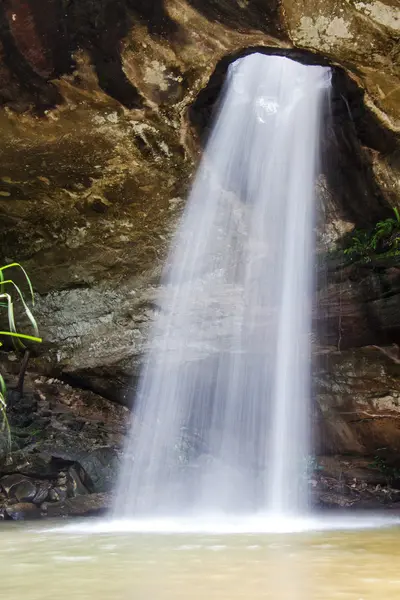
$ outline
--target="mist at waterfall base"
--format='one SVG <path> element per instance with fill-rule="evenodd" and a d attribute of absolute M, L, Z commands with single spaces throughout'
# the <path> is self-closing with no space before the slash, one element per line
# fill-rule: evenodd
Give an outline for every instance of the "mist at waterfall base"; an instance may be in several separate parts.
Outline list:
<path fill-rule="evenodd" d="M 119 518 L 194 517 L 204 515 L 255 515 L 265 513 L 283 518 L 304 513 L 307 508 L 307 458 L 309 454 L 310 351 L 311 305 L 313 267 L 314 189 L 318 162 L 321 112 L 330 87 L 330 68 L 307 66 L 286 58 L 255 53 L 230 65 L 211 134 L 166 266 L 158 302 L 159 307 L 149 340 L 148 352 L 135 403 L 134 422 L 125 453 L 113 515 Z"/>

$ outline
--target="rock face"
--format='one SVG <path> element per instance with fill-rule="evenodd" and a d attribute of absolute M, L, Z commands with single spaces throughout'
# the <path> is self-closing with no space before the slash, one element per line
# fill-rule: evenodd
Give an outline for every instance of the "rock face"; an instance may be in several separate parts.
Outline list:
<path fill-rule="evenodd" d="M 37 518 L 45 516 L 56 516 L 94 514 L 112 507 L 110 492 L 114 489 L 125 435 L 129 422 L 129 409 L 88 392 L 76 391 L 69 386 L 55 380 L 28 377 L 25 394 L 22 400 L 12 393 L 9 403 L 9 419 L 12 443 L 11 450 L 0 457 L 0 517 L 14 519 Z"/>
<path fill-rule="evenodd" d="M 335 453 L 368 455 L 373 456 L 383 450 L 394 456 L 400 456 L 400 436 L 399 432 L 400 402 L 400 360 L 398 349 L 378 347 L 367 347 L 334 352 L 325 355 L 324 365 L 320 367 L 316 381 L 318 404 L 315 429 L 320 437 L 317 447 L 318 453 L 330 452 Z"/>
<path fill-rule="evenodd" d="M 367 226 L 390 214 L 392 206 L 399 206 L 400 156 L 397 135 L 400 127 L 399 46 L 400 21 L 397 1 L 293 0 L 74 0 L 4 0 L 0 7 L 0 246 L 3 261 L 18 259 L 28 269 L 38 293 L 36 312 L 45 341 L 33 363 L 36 370 L 49 376 L 68 376 L 71 382 L 128 404 L 154 312 L 161 267 L 199 156 L 202 135 L 209 125 L 212 109 L 230 61 L 254 50 L 291 56 L 302 61 L 333 65 L 332 119 L 324 137 L 323 161 L 318 186 L 320 199 L 318 241 L 320 255 L 341 247 L 344 236 L 356 226 Z M 363 266 L 331 265 L 321 274 L 317 300 L 321 316 L 314 319 L 318 330 L 315 376 L 325 436 L 317 442 L 321 452 L 371 452 L 384 443 L 399 447 L 396 406 L 398 357 L 390 345 L 399 343 L 399 266 L 393 262 Z M 99 464 L 109 463 L 109 455 L 98 447 L 90 460 L 78 443 L 71 446 L 61 431 L 51 449 L 52 456 L 85 470 L 84 486 L 101 493 L 108 488 L 109 475 L 98 475 Z M 363 348 L 374 344 L 382 349 Z"/>

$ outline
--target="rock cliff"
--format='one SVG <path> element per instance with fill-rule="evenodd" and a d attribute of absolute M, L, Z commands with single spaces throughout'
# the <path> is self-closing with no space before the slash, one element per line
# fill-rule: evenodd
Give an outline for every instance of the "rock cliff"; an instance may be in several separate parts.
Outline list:
<path fill-rule="evenodd" d="M 306 62 L 333 66 L 332 120 L 327 128 L 319 185 L 318 251 L 321 258 L 343 247 L 343 238 L 356 226 L 370 226 L 400 204 L 400 156 L 398 138 L 400 123 L 399 50 L 400 20 L 397 0 L 153 0 L 4 0 L 0 6 L 0 250 L 3 261 L 18 259 L 28 270 L 39 294 L 36 313 L 45 342 L 32 363 L 38 373 L 68 377 L 70 382 L 128 404 L 146 343 L 146 335 L 155 310 L 158 281 L 169 240 L 181 212 L 225 71 L 235 58 L 254 51 L 285 55 Z M 400 359 L 394 344 L 400 343 L 400 267 L 397 261 L 359 266 L 328 260 L 320 273 L 316 306 L 315 390 L 320 404 L 315 418 L 320 425 L 319 452 L 375 453 L 381 446 L 399 448 L 398 408 Z"/>

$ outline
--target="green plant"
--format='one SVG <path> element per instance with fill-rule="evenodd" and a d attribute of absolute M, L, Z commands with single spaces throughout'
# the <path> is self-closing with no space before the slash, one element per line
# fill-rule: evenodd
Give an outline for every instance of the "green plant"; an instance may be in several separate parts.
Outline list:
<path fill-rule="evenodd" d="M 369 233 L 365 231 L 361 230 L 355 230 L 353 234 L 351 239 L 351 243 L 344 251 L 345 255 L 362 257 L 369 258 L 369 256 L 372 252 L 373 248 L 371 241 L 371 237 Z"/>
<path fill-rule="evenodd" d="M 372 236 L 372 244 L 375 250 L 381 240 L 390 238 L 395 232 L 400 230 L 400 217 L 399 210 L 396 208 L 393 209 L 395 218 L 390 218 L 380 221 L 376 224 L 374 232 Z M 397 244 L 397 240 L 395 240 L 396 246 Z"/>
<path fill-rule="evenodd" d="M 344 254 L 356 260 L 370 261 L 373 256 L 383 255 L 388 256 L 395 256 L 400 255 L 400 213 L 398 209 L 393 208 L 394 216 L 377 222 L 372 230 L 369 231 L 356 229 L 352 234 L 349 246 L 344 250 Z"/>
<path fill-rule="evenodd" d="M 30 309 L 20 288 L 15 282 L 13 278 L 4 276 L 10 269 L 22 271 L 23 278 L 29 289 L 30 302 L 34 307 L 34 295 L 31 282 L 24 268 L 18 263 L 11 263 L 0 268 L 0 308 L 6 309 L 7 313 L 8 329 L 0 331 L 0 336 L 11 338 L 13 344 L 16 351 L 27 351 L 26 342 L 41 342 L 36 321 Z M 7 392 L 5 382 L 3 377 L 0 373 L 0 431 L 6 435 L 8 447 L 10 443 L 10 430 L 7 415 Z M 33 330 L 34 335 L 26 334 L 17 330 L 14 306 L 14 295 L 21 306 L 24 314 L 26 315 Z M 0 340 L 0 346 L 4 345 Z"/>

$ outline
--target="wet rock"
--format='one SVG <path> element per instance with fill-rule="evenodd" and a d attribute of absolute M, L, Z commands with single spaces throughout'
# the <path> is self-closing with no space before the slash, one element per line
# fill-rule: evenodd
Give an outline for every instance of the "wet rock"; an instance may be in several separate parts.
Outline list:
<path fill-rule="evenodd" d="M 378 469 L 374 463 L 373 457 L 352 456 L 350 455 L 345 456 L 341 455 L 332 455 L 330 456 L 318 456 L 317 459 L 318 468 L 317 475 L 333 479 L 348 484 L 352 485 L 355 481 L 373 486 L 382 485 L 386 485 L 388 482 L 387 476 Z"/>
<path fill-rule="evenodd" d="M 67 482 L 68 497 L 74 497 L 80 495 L 84 495 L 89 493 L 89 491 L 82 481 L 81 477 L 79 473 L 82 470 L 75 466 L 71 466 L 68 471 L 68 484 Z"/>
<path fill-rule="evenodd" d="M 26 480 L 21 482 L 15 486 L 12 490 L 13 494 L 17 500 L 21 503 L 26 502 L 33 502 L 36 496 L 38 490 L 35 484 L 32 481 Z"/>
<path fill-rule="evenodd" d="M 10 389 L 8 405 L 12 409 L 14 418 L 13 419 L 13 425 L 18 428 L 29 427 L 33 421 L 33 415 L 37 408 L 37 400 L 34 393 L 28 392 L 21 397 L 19 393 Z"/>
<path fill-rule="evenodd" d="M 396 348 L 386 347 L 367 347 L 342 351 L 333 351 L 322 356 L 315 372 L 315 390 L 317 398 L 317 405 L 312 427 L 316 434 L 315 444 L 318 454 L 345 454 L 372 457 L 382 448 L 389 448 L 394 456 L 400 452 L 400 362 L 397 356 Z"/>
<path fill-rule="evenodd" d="M 68 494 L 66 486 L 59 486 L 49 490 L 48 495 L 49 500 L 53 502 L 62 502 L 66 500 Z"/>
<path fill-rule="evenodd" d="M 80 459 L 79 463 L 85 473 L 85 481 L 91 492 L 97 493 L 110 491 L 113 487 L 117 475 L 119 470 L 119 460 L 116 452 L 113 448 L 104 447 L 95 450 L 86 456 Z"/>
<path fill-rule="evenodd" d="M 30 417 L 32 421 L 27 427 L 19 427 L 18 431 L 21 447 L 18 451 L 12 453 L 4 463 L 0 465 L 0 488 L 6 494 L 8 503 L 29 500 L 38 505 L 46 501 L 53 502 L 62 502 L 68 497 L 109 490 L 112 488 L 118 469 L 118 452 L 114 443 L 122 444 L 123 440 L 121 430 L 125 428 L 128 412 L 122 407 L 114 404 L 89 392 L 78 392 L 60 382 L 54 381 L 50 384 L 37 377 L 32 383 L 28 375 L 28 384 L 37 388 L 39 398 L 35 410 Z M 52 419 L 46 425 L 41 418 L 43 410 L 49 411 Z M 14 414 L 11 407 L 9 418 L 12 425 Z M 16 495 L 17 484 L 23 484 Z M 47 385 L 46 394 L 42 392 Z"/>
<path fill-rule="evenodd" d="M 9 455 L 9 450 L 10 450 L 8 441 L 7 436 L 3 435 L 0 435 L 0 464 L 5 463 Z"/>
<path fill-rule="evenodd" d="M 94 428 L 86 427 L 79 437 L 76 434 L 71 428 L 60 433 L 52 439 L 46 440 L 42 443 L 42 448 L 55 459 L 58 459 L 65 463 L 74 463 L 80 467 L 82 483 L 92 492 L 102 492 L 109 491 L 113 485 L 118 468 L 119 463 L 118 456 L 118 452 L 113 448 L 106 446 L 96 448 L 101 441 L 102 433 Z M 67 476 L 60 483 L 65 486 L 67 480 Z"/>
<path fill-rule="evenodd" d="M 329 259 L 324 259 L 320 275 L 313 319 L 320 346 L 335 347 L 341 350 L 373 344 L 386 346 L 390 341 L 397 342 L 400 317 L 400 269 L 397 257 L 376 259 L 364 264 L 346 264 L 343 260 L 343 250 L 340 251 L 341 262 L 337 265 Z"/>
<path fill-rule="evenodd" d="M 317 457 L 318 468 L 309 481 L 309 488 L 313 503 L 316 507 L 333 508 L 381 509 L 400 505 L 400 490 L 392 486 L 390 478 L 379 470 L 373 460 L 356 455 L 350 456 L 337 456 L 329 456 Z"/>
<path fill-rule="evenodd" d="M 335 492 L 319 492 L 314 495 L 314 503 L 325 507 L 342 508 L 348 508 L 354 506 L 360 502 L 360 497 L 351 497 Z"/>
<path fill-rule="evenodd" d="M 68 477 L 66 472 L 60 472 L 57 478 L 57 485 L 61 486 L 65 486 L 67 483 Z"/>
<path fill-rule="evenodd" d="M 0 472 L 4 474 L 11 473 L 19 473 L 26 476 L 31 477 L 47 478 L 51 479 L 57 477 L 59 469 L 53 460 L 50 454 L 37 452 L 35 448 L 31 446 L 31 451 L 22 450 L 17 452 L 14 452 L 9 456 L 6 464 L 0 466 Z"/>
<path fill-rule="evenodd" d="M 32 501 L 34 504 L 39 506 L 44 502 L 47 500 L 49 494 L 50 484 L 49 482 L 42 482 L 42 483 L 38 485 L 36 494 Z"/>
<path fill-rule="evenodd" d="M 9 497 L 13 495 L 14 488 L 17 486 L 26 482 L 26 478 L 20 474 L 9 475 L 1 478 L 0 483 L 2 489 L 6 494 Z"/>
<path fill-rule="evenodd" d="M 35 504 L 26 502 L 15 504 L 6 508 L 5 511 L 7 518 L 14 520 L 18 520 L 37 519 L 41 518 L 41 512 Z"/>
<path fill-rule="evenodd" d="M 108 493 L 98 493 L 96 494 L 91 494 L 68 499 L 63 502 L 51 503 L 44 503 L 41 508 L 42 512 L 48 517 L 85 516 L 91 516 L 103 514 L 112 508 L 112 496 Z"/>

